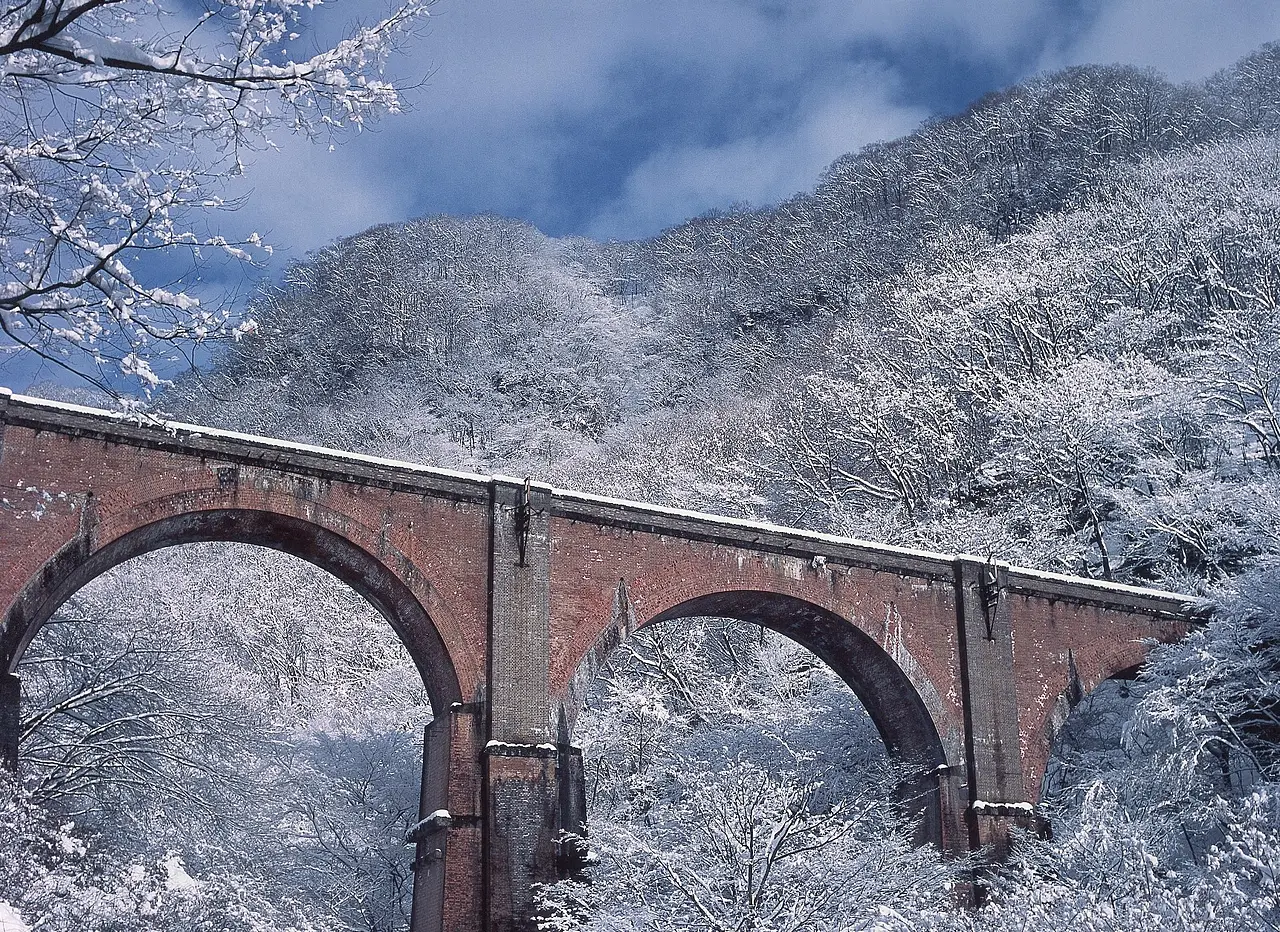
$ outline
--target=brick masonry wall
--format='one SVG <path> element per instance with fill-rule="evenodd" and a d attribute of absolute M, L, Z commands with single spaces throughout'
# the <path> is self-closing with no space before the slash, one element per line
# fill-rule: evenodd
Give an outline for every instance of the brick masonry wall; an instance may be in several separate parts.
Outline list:
<path fill-rule="evenodd" d="M 465 502 L 353 482 L 290 473 L 287 468 L 269 469 L 54 431 L 43 431 L 7 424 L 0 453 L 0 553 L 4 553 L 4 571 L 0 573 L 0 605 L 9 605 L 60 549 L 78 547 L 89 557 L 145 526 L 193 512 L 230 509 L 286 515 L 332 531 L 375 558 L 407 587 L 432 620 L 457 674 L 457 685 L 447 684 L 446 695 L 458 689 L 458 698 L 483 699 L 487 673 L 489 504 Z M 459 808 L 464 824 L 450 833 L 444 928 L 478 930 L 481 913 L 479 775 L 482 743 L 472 729 L 454 737 L 449 774 L 448 804 Z M 421 642 L 412 630 L 401 633 L 406 643 Z M 11 631 L 5 641 L 12 647 L 17 641 Z"/>
<path fill-rule="evenodd" d="M 744 590 L 786 595 L 830 611 L 871 637 L 904 671 L 923 697 L 952 765 L 963 761 L 964 719 L 954 580 L 843 564 L 832 558 L 818 567 L 807 558 L 557 516 L 552 525 L 550 690 L 565 703 L 577 674 L 626 633 L 627 612 L 619 613 L 620 592 L 630 601 L 631 625 L 641 625 L 685 602 L 711 593 Z M 1016 684 L 1023 799 L 1037 801 L 1053 735 L 1054 706 L 1068 689 L 1070 662 L 1074 662 L 1085 694 L 1110 676 L 1141 663 L 1148 652 L 1147 640 L 1170 642 L 1186 634 L 1188 621 L 1146 610 L 1128 611 L 1083 600 L 1098 597 L 1081 581 L 1081 599 L 1015 593 L 1007 595 L 1013 628 L 1013 675 Z"/>
<path fill-rule="evenodd" d="M 1108 678 L 1142 664 L 1150 650 L 1149 642 L 1170 643 L 1184 636 L 1190 628 L 1188 620 L 1154 616 L 1065 600 L 1014 594 L 1011 598 L 1014 622 L 1014 673 L 1019 707 L 1020 743 L 1025 799 L 1037 801 L 1055 735 L 1055 718 L 1066 715 L 1074 669 L 1079 695 L 1086 695 Z"/>
<path fill-rule="evenodd" d="M 485 679 L 488 614 L 487 594 L 489 507 L 307 476 L 133 446 L 7 425 L 0 467 L 0 546 L 6 554 L 7 571 L 0 575 L 0 601 L 8 605 L 54 553 L 86 533 L 94 553 L 144 525 L 196 511 L 235 509 L 286 515 L 329 529 L 379 559 L 421 602 L 443 640 L 456 671 L 462 696 L 474 697 Z"/>
<path fill-rule="evenodd" d="M 963 727 L 953 583 L 949 579 L 913 578 L 830 562 L 814 567 L 813 560 L 558 518 L 552 524 L 551 693 L 564 698 L 580 664 L 602 640 L 608 640 L 619 583 L 623 584 L 640 625 L 694 598 L 713 593 L 740 590 L 774 593 L 798 599 L 834 613 L 869 636 L 903 667 L 924 698 L 945 748 L 958 749 Z"/>

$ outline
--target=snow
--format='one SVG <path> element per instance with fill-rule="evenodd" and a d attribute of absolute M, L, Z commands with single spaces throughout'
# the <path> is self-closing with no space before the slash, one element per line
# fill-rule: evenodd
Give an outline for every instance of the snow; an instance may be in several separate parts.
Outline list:
<path fill-rule="evenodd" d="M 82 856 L 87 853 L 87 846 L 72 833 L 75 827 L 75 822 L 66 822 L 59 827 L 58 838 L 58 844 L 61 851 L 65 854 L 75 856 Z"/>
<path fill-rule="evenodd" d="M 413 826 L 406 835 L 412 840 L 424 833 L 450 827 L 454 819 L 448 809 L 437 809 L 428 816 L 422 819 Z"/>
<path fill-rule="evenodd" d="M 4 901 L 0 901 L 0 932 L 30 932 L 30 928 L 23 920 L 16 908 Z"/>
<path fill-rule="evenodd" d="M 765 534 L 787 536 L 808 542 L 828 543 L 844 547 L 852 546 L 876 552 L 919 559 L 950 562 L 953 558 L 947 555 L 797 529 L 769 523 L 709 514 L 647 503 L 643 503 L 557 488 L 552 490 L 555 497 L 565 500 L 598 505 L 659 516 L 679 518 Z"/>
<path fill-rule="evenodd" d="M 451 823 L 453 818 L 449 810 L 441 808 L 434 811 L 428 816 L 420 821 L 416 827 L 427 826 L 447 825 Z"/>
<path fill-rule="evenodd" d="M 956 556 L 895 546 L 791 528 L 768 523 L 728 517 L 557 488 L 531 481 L 530 487 L 548 492 L 561 501 L 603 506 L 637 515 L 682 519 L 738 531 L 790 538 L 810 549 L 819 544 L 856 548 L 875 554 L 950 564 Z M 525 479 L 498 475 L 490 476 L 443 469 L 392 459 L 172 421 L 157 421 L 171 436 L 194 439 L 211 438 L 322 456 L 336 460 L 404 471 L 417 475 L 464 482 L 487 487 L 494 479 L 524 485 Z M 1138 597 L 1188 599 L 1180 594 L 1095 580 L 1087 580 L 1010 565 L 1009 574 L 1025 579 L 1058 582 L 1088 589 Z M 7 389 L 0 390 L 14 402 L 24 405 L 119 421 L 140 422 L 138 415 L 115 412 L 62 402 L 56 402 L 15 394 Z"/>
<path fill-rule="evenodd" d="M 496 740 L 489 740 L 486 745 L 486 749 L 506 748 L 521 749 L 526 749 L 532 747 L 541 750 L 549 750 L 553 751 L 557 750 L 556 745 L 551 743 L 542 743 L 535 745 L 524 743 L 515 743 Z"/>
<path fill-rule="evenodd" d="M 178 57 L 176 53 L 164 56 L 158 56 L 134 44 L 115 37 L 103 36 L 85 32 L 72 37 L 56 37 L 46 40 L 48 46 L 65 52 L 90 64 L 99 64 L 110 61 L 132 64 L 158 70 L 176 68 Z"/>
<path fill-rule="evenodd" d="M 166 874 L 166 879 L 165 883 L 166 889 L 173 891 L 189 890 L 197 887 L 200 883 L 187 873 L 180 857 L 174 853 L 170 853 L 163 863 Z"/>
<path fill-rule="evenodd" d="M 1024 579 L 1075 585 L 1085 584 L 1091 589 L 1106 591 L 1130 596 L 1167 599 L 1172 598 L 1181 599 L 1188 603 L 1196 601 L 1193 597 L 1183 594 L 1095 579 L 1084 580 L 1080 578 L 1019 566 L 1009 566 L 1009 572 Z M 977 560 L 982 558 L 970 557 Z"/>
<path fill-rule="evenodd" d="M 971 805 L 971 809 L 976 813 L 981 814 L 985 813 L 995 815 L 1025 815 L 1029 816 L 1034 814 L 1034 805 L 1025 802 L 1013 803 L 1004 803 L 975 800 Z"/>

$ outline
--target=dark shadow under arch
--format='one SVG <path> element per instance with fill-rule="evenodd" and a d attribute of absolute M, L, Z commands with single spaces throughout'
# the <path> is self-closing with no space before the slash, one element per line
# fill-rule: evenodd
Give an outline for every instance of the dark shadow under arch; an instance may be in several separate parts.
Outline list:
<path fill-rule="evenodd" d="M 899 788 L 900 799 L 919 820 L 916 841 L 944 846 L 944 813 L 940 778 L 948 760 L 936 727 L 922 697 L 905 672 L 876 640 L 833 612 L 791 596 L 766 591 L 736 590 L 698 596 L 663 611 L 636 626 L 642 628 L 683 618 L 720 617 L 755 624 L 783 634 L 818 656 L 849 686 L 866 709 L 891 754 L 909 764 L 914 775 Z M 583 665 L 598 667 L 608 652 L 618 644 L 622 631 L 607 628 L 603 641 L 583 659 Z M 576 708 L 562 718 L 562 728 L 575 717 Z M 570 702 L 581 702 L 581 696 L 572 696 Z"/>
<path fill-rule="evenodd" d="M 1131 681 L 1138 679 L 1145 666 L 1145 662 L 1130 666 L 1110 675 L 1108 679 L 1112 680 Z"/>
<path fill-rule="evenodd" d="M 1058 696 L 1047 721 L 1045 738 L 1047 757 L 1037 794 L 1037 804 L 1041 803 L 1052 793 L 1061 790 L 1061 786 L 1053 785 L 1062 776 L 1056 768 L 1063 765 L 1063 742 L 1071 737 L 1066 726 L 1076 712 L 1102 689 L 1110 684 L 1121 684 L 1120 689 L 1128 691 L 1128 684 L 1138 681 L 1146 665 L 1145 661 L 1117 669 L 1087 688 L 1081 680 L 1072 663 L 1072 676 L 1067 686 Z"/>
<path fill-rule="evenodd" d="M 230 542 L 264 546 L 304 559 L 345 583 L 372 605 L 390 623 L 418 667 L 435 715 L 425 734 L 419 817 L 447 807 L 450 752 L 450 733 L 447 710 L 462 699 L 457 673 L 441 636 L 408 586 L 379 559 L 332 530 L 295 517 L 261 510 L 215 509 L 175 515 L 138 528 L 93 551 L 85 538 L 78 538 L 59 550 L 23 588 L 4 620 L 0 659 L 0 673 L 14 673 L 27 646 L 53 614 L 83 586 L 119 564 L 152 551 L 189 543 Z M 412 932 L 437 932 L 443 925 L 445 844 L 443 833 L 420 840 L 414 891 Z"/>

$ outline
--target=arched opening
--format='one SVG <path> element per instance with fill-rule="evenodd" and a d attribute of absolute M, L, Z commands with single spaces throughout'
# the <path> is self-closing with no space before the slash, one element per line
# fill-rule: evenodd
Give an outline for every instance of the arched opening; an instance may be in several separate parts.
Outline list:
<path fill-rule="evenodd" d="M 334 532 L 296 518 L 255 511 L 221 510 L 173 517 L 141 528 L 88 555 L 68 546 L 27 586 L 5 622 L 5 666 L 20 675 L 28 698 L 56 699 L 56 677 L 40 676 L 30 664 L 51 669 L 59 653 L 73 653 L 86 646 L 84 608 L 104 607 L 103 591 L 114 587 L 117 618 L 130 593 L 116 577 L 162 579 L 167 565 L 173 591 L 152 599 L 158 630 L 140 662 L 137 644 L 119 644 L 111 673 L 138 715 L 154 722 L 183 719 L 211 754 L 242 753 L 254 776 L 231 776 L 258 790 L 246 797 L 246 807 L 271 811 L 234 813 L 227 823 L 254 824 L 264 861 L 274 860 L 279 875 L 316 873 L 324 856 L 335 855 L 359 872 L 385 872 L 378 882 L 396 902 L 362 920 L 367 928 L 440 929 L 443 919 L 444 833 L 420 826 L 423 815 L 447 807 L 448 723 L 431 720 L 431 713 L 459 700 L 457 680 L 443 643 L 414 595 L 384 563 Z M 296 653 L 270 657 L 253 654 L 282 649 L 282 643 L 254 644 L 253 599 L 236 599 L 234 604 L 190 605 L 202 595 L 178 584 L 188 543 L 215 557 L 223 575 L 246 578 L 266 589 L 257 606 L 280 621 L 281 601 L 290 596 L 317 615 L 309 631 L 293 631 Z M 202 657 L 205 667 L 221 669 L 226 701 L 212 709 L 185 709 L 169 695 L 162 711 L 136 704 L 139 696 L 170 690 L 174 673 L 192 674 Z M 325 709 L 306 709 L 297 683 L 315 684 L 306 669 L 325 649 L 314 640 L 331 632 L 348 655 L 342 663 L 344 697 L 333 697 Z M 116 730 L 120 743 L 152 742 L 149 750 L 172 763 L 179 755 L 198 765 L 200 741 L 187 742 L 180 754 L 169 754 L 155 742 L 165 728 Z M 228 752 L 217 729 L 251 725 L 271 734 L 254 733 L 240 750 Z M 58 745 L 74 728 L 57 735 L 46 728 L 41 745 L 42 765 L 57 764 Z M 164 634 L 180 634 L 177 647 L 198 661 L 184 673 L 163 656 L 175 643 Z M 371 831 L 381 839 L 380 863 L 366 864 L 372 851 L 353 843 Z M 437 855 L 415 864 L 405 829 Z M 203 777 L 223 800 L 225 769 L 214 768 Z M 194 807 L 206 806 L 197 778 L 181 789 Z M 221 634 L 211 644 L 197 622 L 202 613 Z M 273 758 L 249 760 L 251 747 L 272 747 Z M 246 722 L 242 700 L 251 692 L 254 722 Z M 93 656 L 82 650 L 73 658 L 89 670 Z M 34 777 L 40 768 L 34 761 L 22 769 Z M 169 594 L 189 604 L 165 606 Z M 30 726 L 35 709 L 29 706 L 22 719 Z M 244 617 L 216 619 L 222 609 Z M 376 720 L 379 714 L 401 716 L 394 722 Z M 271 682 L 273 670 L 292 682 Z M 275 821 L 276 838 L 263 829 Z M 188 861 L 199 863 L 211 846 Z M 110 723 L 97 734 L 112 736 Z"/>
<path fill-rule="evenodd" d="M 693 617 L 725 617 L 777 632 L 815 654 L 850 688 L 874 724 L 889 754 L 907 763 L 917 775 L 901 787 L 901 796 L 919 818 L 917 839 L 943 846 L 942 804 L 940 799 L 938 769 L 949 763 L 936 727 L 918 690 L 899 665 L 873 638 L 834 613 L 792 596 L 753 591 L 729 591 L 697 597 L 655 615 L 647 624 L 655 624 Z"/>
<path fill-rule="evenodd" d="M 667 609 L 638 625 L 613 627 L 585 660 L 576 680 L 580 713 L 566 708 L 564 722 L 583 747 L 589 846 L 601 860 L 586 899 L 602 911 L 618 907 L 608 899 L 629 895 L 617 876 L 634 872 L 650 888 L 645 909 L 708 911 L 727 924 L 756 920 L 798 891 L 817 900 L 839 891 L 820 908 L 836 910 L 836 901 L 859 890 L 872 899 L 879 877 L 861 857 L 907 865 L 918 879 L 932 869 L 938 892 L 948 889 L 947 869 L 936 848 L 918 842 L 942 843 L 942 803 L 938 779 L 947 759 L 929 710 L 906 674 L 874 639 L 832 613 L 796 598 L 766 592 L 742 591 L 703 595 Z"/>
<path fill-rule="evenodd" d="M 1179 740 L 1178 727 L 1170 727 L 1170 718 L 1176 719 L 1177 700 L 1169 697 L 1168 684 L 1148 678 L 1145 667 L 1140 663 L 1117 671 L 1086 692 L 1078 683 L 1061 697 L 1052 724 L 1050 754 L 1042 784 L 1038 809 L 1045 817 L 1054 835 L 1068 837 L 1094 820 L 1106 820 L 1110 810 L 1141 822 L 1144 817 L 1161 828 L 1148 841 L 1163 863 L 1204 864 L 1227 837 L 1225 824 L 1212 809 L 1172 804 L 1149 785 L 1153 761 L 1168 760 L 1172 742 Z M 1207 771 L 1216 791 L 1237 799 L 1246 795 L 1265 779 L 1251 755 L 1234 753 L 1230 745 L 1209 743 L 1201 749 L 1217 765 Z M 1191 801 L 1197 791 L 1179 781 L 1197 778 L 1173 768 L 1165 794 Z"/>
<path fill-rule="evenodd" d="M 1052 821 L 1053 815 L 1075 807 L 1081 791 L 1095 775 L 1105 771 L 1118 756 L 1131 753 L 1137 748 L 1123 749 L 1125 732 L 1148 685 L 1139 678 L 1141 664 L 1122 669 L 1086 692 L 1078 680 L 1074 680 L 1057 702 L 1050 723 L 1050 754 L 1041 783 L 1038 809 Z"/>

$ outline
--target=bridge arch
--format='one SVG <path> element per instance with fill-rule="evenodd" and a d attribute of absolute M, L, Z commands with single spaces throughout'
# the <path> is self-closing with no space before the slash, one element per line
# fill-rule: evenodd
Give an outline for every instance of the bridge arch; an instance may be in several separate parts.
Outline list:
<path fill-rule="evenodd" d="M 308 561 L 347 584 L 385 617 L 406 647 L 422 675 L 433 707 L 446 710 L 451 703 L 461 701 L 461 691 L 453 660 L 437 628 L 414 593 L 387 564 L 387 556 L 376 556 L 346 537 L 313 521 L 282 513 L 258 509 L 220 508 L 176 513 L 139 526 L 94 549 L 82 538 L 74 539 L 51 557 L 21 590 L 1 623 L 0 672 L 13 672 L 32 638 L 66 600 L 90 581 L 125 561 L 152 551 L 183 544 L 219 541 L 252 544 L 278 550 Z"/>
<path fill-rule="evenodd" d="M 1104 685 L 1117 681 L 1134 681 L 1145 666 L 1155 642 L 1168 643 L 1174 639 L 1166 633 L 1157 638 L 1135 638 L 1093 642 L 1080 649 L 1065 650 L 1065 666 L 1052 701 L 1034 709 L 1033 713 L 1023 712 L 1022 728 L 1026 739 L 1025 757 L 1032 762 L 1037 780 L 1026 779 L 1027 798 L 1043 799 L 1050 783 L 1056 780 L 1054 758 L 1058 753 L 1064 730 L 1076 709 Z"/>
<path fill-rule="evenodd" d="M 953 805 L 941 774 L 961 763 L 950 757 L 934 717 L 941 704 L 934 685 L 922 676 L 905 650 L 895 645 L 896 660 L 876 639 L 833 611 L 792 595 L 762 590 L 729 590 L 696 595 L 639 621 L 625 609 L 615 625 L 608 627 L 581 659 L 558 716 L 561 741 L 568 741 L 592 679 L 611 651 L 636 630 L 685 618 L 712 617 L 732 619 L 766 628 L 786 636 L 819 657 L 848 685 L 868 712 L 889 753 L 913 765 L 915 775 L 899 788 L 900 798 L 920 820 L 916 837 L 920 843 L 933 843 L 946 851 L 962 845 L 961 839 L 949 837 L 948 817 Z"/>
<path fill-rule="evenodd" d="M 435 718 L 425 731 L 419 817 L 448 807 L 451 740 L 447 709 L 463 700 L 458 675 L 445 642 L 417 596 L 388 564 L 391 554 L 376 555 L 344 536 L 313 521 L 273 511 L 235 508 L 218 508 L 172 514 L 136 527 L 95 549 L 81 536 L 58 550 L 22 588 L 0 625 L 0 673 L 12 682 L 25 649 L 58 609 L 82 587 L 121 563 L 153 551 L 190 543 L 231 542 L 263 546 L 306 560 L 349 586 L 389 622 L 419 669 Z M 444 928 L 446 836 L 438 833 L 418 841 L 434 851 L 415 873 L 412 930 L 426 932 Z"/>
<path fill-rule="evenodd" d="M 1080 750 L 1086 740 L 1091 744 L 1119 747 L 1126 721 L 1133 715 L 1135 701 L 1130 692 L 1137 691 L 1139 697 L 1146 686 L 1139 680 L 1146 665 L 1145 660 L 1127 665 L 1122 660 L 1116 659 L 1102 669 L 1105 675 L 1093 675 L 1084 683 L 1077 673 L 1057 698 L 1044 730 L 1047 753 L 1040 785 L 1033 788 L 1038 805 L 1071 788 L 1070 777 L 1074 768 L 1073 753 Z M 1114 658 L 1125 657 L 1124 652 L 1117 650 L 1112 652 Z"/>

